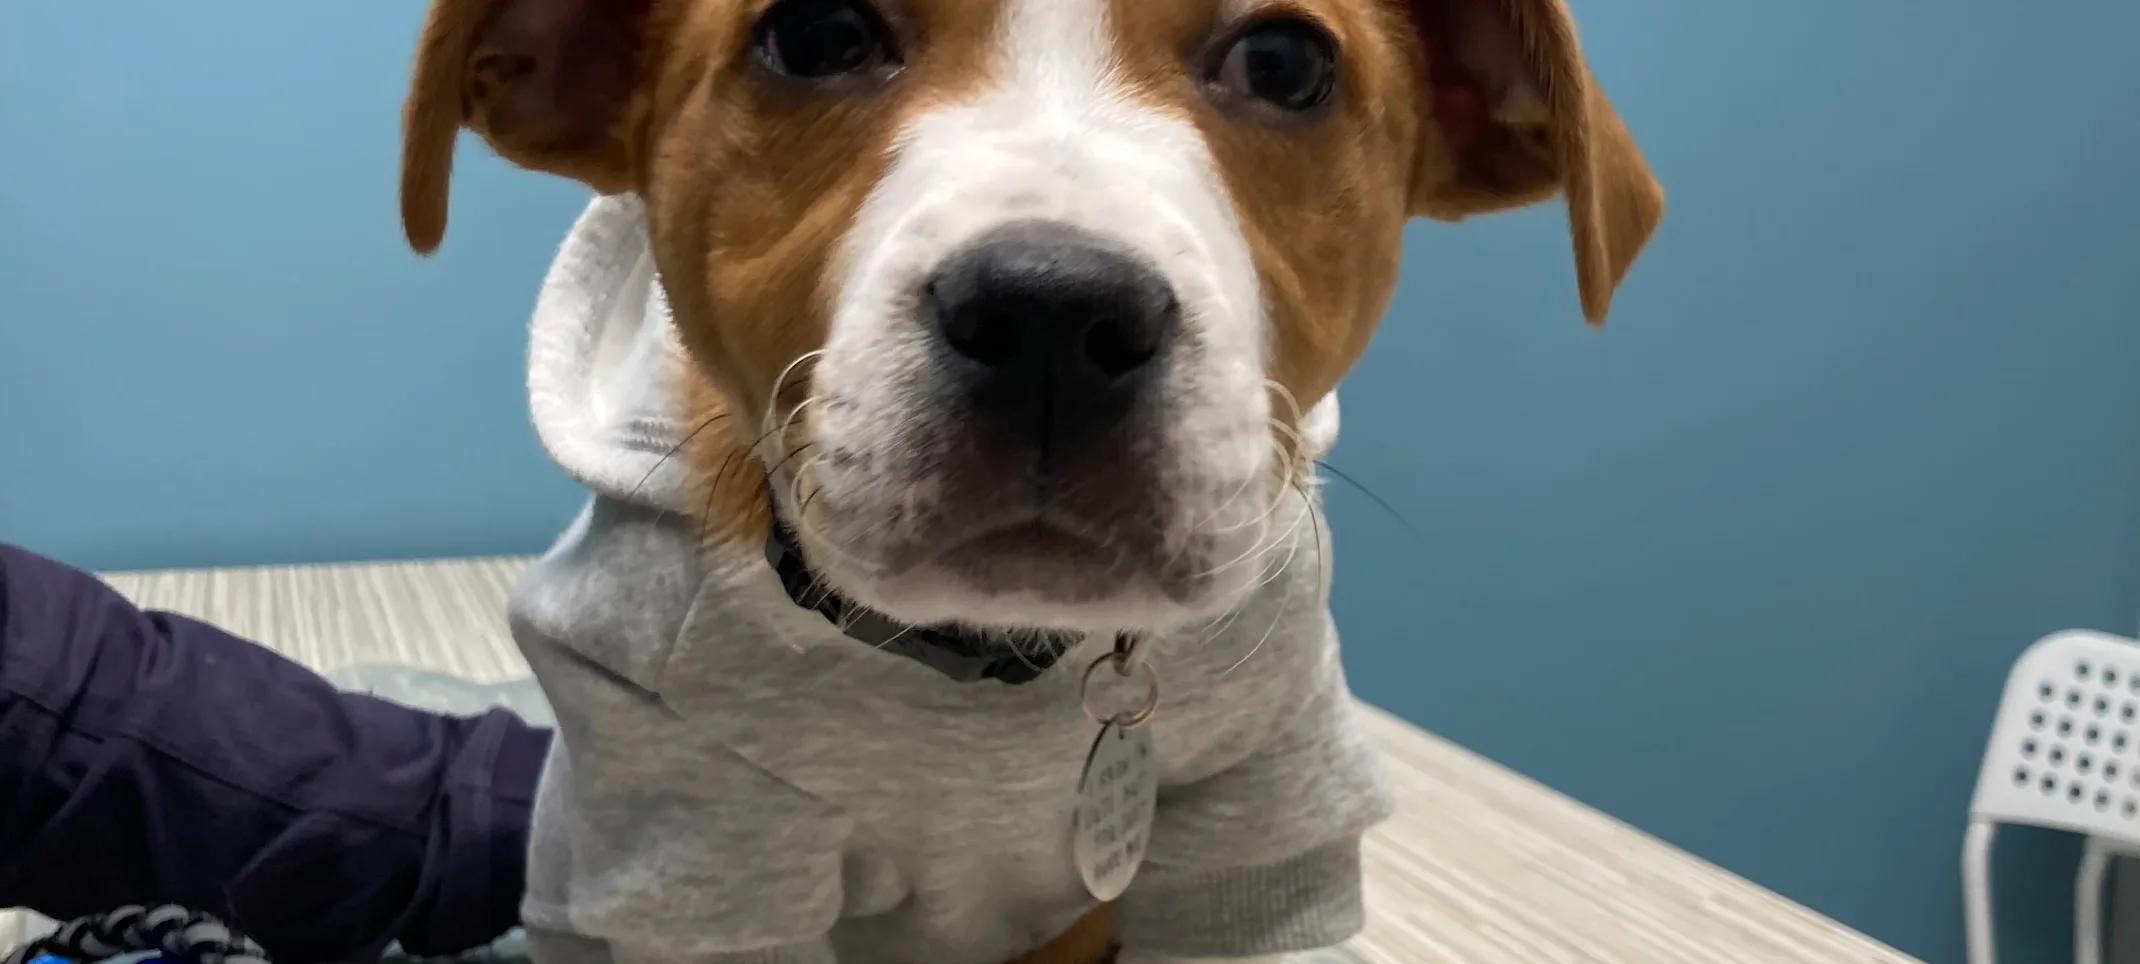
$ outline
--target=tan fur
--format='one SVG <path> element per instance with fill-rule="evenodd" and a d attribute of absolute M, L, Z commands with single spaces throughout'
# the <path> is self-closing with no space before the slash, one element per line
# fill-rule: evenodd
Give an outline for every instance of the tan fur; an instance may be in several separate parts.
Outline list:
<path fill-rule="evenodd" d="M 917 50 L 896 79 L 865 98 L 796 91 L 757 76 L 749 65 L 735 61 L 751 23 L 752 5 L 730 2 L 693 5 L 669 30 L 670 68 L 655 88 L 655 111 L 666 119 L 650 150 L 664 160 L 645 174 L 643 194 L 663 200 L 648 207 L 652 247 L 663 278 L 695 280 L 667 285 L 681 336 L 699 378 L 686 380 L 685 408 L 694 425 L 710 425 L 689 450 L 706 532 L 715 537 L 762 538 L 766 519 L 763 469 L 746 456 L 768 430 L 788 435 L 778 450 L 807 459 L 813 413 L 803 406 L 811 379 L 807 365 L 791 370 L 790 363 L 824 344 L 832 305 L 826 278 L 848 227 L 887 163 L 890 139 L 909 116 L 984 79 L 979 61 L 994 23 L 994 4 L 959 0 L 908 1 L 901 6 L 913 21 L 927 22 L 937 42 Z M 723 71 L 727 74 L 714 84 L 702 79 Z"/>
<path fill-rule="evenodd" d="M 456 135 L 463 126 L 480 134 L 501 156 L 520 166 L 579 180 L 606 194 L 632 190 L 644 107 L 645 49 L 655 25 L 651 16 L 655 0 L 437 0 L 430 7 L 418 47 L 409 96 L 405 102 L 401 200 L 404 229 L 412 248 L 428 254 L 442 242 L 448 217 L 448 195 Z"/>
<path fill-rule="evenodd" d="M 1110 907 L 1102 906 L 1082 918 L 1067 931 L 1046 945 L 1019 957 L 1011 964 L 1105 964 L 1113 959 L 1116 953 L 1113 912 Z"/>
<path fill-rule="evenodd" d="M 1538 202 L 1565 192 L 1582 306 L 1592 324 L 1603 322 L 1614 290 L 1662 215 L 1662 191 L 1585 66 L 1568 12 L 1560 0 L 1284 0 L 1258 6 L 1258 16 L 1286 13 L 1316 20 L 1336 37 L 1346 75 L 1334 117 L 1303 125 L 1243 122 L 1182 77 L 1181 53 L 1212 33 L 1231 3 L 1224 0 L 1113 0 L 1112 13 L 1124 39 L 1123 63 L 1146 99 L 1196 121 L 1217 160 L 1257 264 L 1277 343 L 1271 377 L 1287 391 L 1277 405 L 1305 410 L 1328 394 L 1364 351 L 1385 310 L 1400 269 L 1403 225 L 1413 214 L 1449 220 Z"/>
<path fill-rule="evenodd" d="M 1273 404 L 1292 421 L 1330 392 L 1364 350 L 1387 304 L 1400 268 L 1400 247 L 1423 111 L 1405 19 L 1393 4 L 1360 0 L 1293 0 L 1264 7 L 1264 16 L 1281 10 L 1317 20 L 1337 38 L 1345 79 L 1333 116 L 1312 123 L 1259 122 L 1215 104 L 1198 85 L 1182 83 L 1179 51 L 1212 35 L 1229 3 L 1218 0 L 1113 0 L 1113 14 L 1125 39 L 1124 62 L 1146 100 L 1195 121 L 1216 160 L 1257 267 L 1276 342 L 1270 376 L 1287 391 Z"/>
<path fill-rule="evenodd" d="M 1579 294 L 1586 317 L 1595 325 L 1604 322 L 1613 293 L 1663 216 L 1664 195 L 1628 131 L 1586 65 L 1569 10 L 1562 0 L 1410 0 L 1430 83 L 1428 113 L 1434 121 L 1424 132 L 1412 195 L 1412 213 L 1448 221 L 1543 201 L 1558 192 L 1566 197 Z M 1497 102 L 1496 95 L 1520 82 L 1536 93 L 1536 103 Z M 1519 67 L 1515 76 L 1497 76 L 1492 63 Z"/>
<path fill-rule="evenodd" d="M 766 506 L 755 445 L 767 430 L 789 433 L 780 450 L 804 458 L 810 438 L 807 367 L 790 365 L 825 341 L 834 262 L 857 210 L 882 172 L 891 137 L 914 113 L 985 80 L 984 53 L 1001 0 L 902 0 L 882 6 L 909 57 L 897 76 L 841 94 L 783 86 L 748 63 L 745 37 L 766 0 L 433 0 L 421 37 L 405 118 L 401 213 L 410 245 L 428 253 L 444 239 L 455 134 L 468 127 L 510 162 L 646 199 L 652 244 L 688 358 L 683 405 L 696 430 L 686 449 L 702 497 L 700 519 L 712 539 L 762 539 Z M 1403 223 L 1412 215 L 1452 220 L 1565 195 L 1583 313 L 1595 324 L 1662 214 L 1662 193 L 1585 63 L 1564 0 L 1110 0 L 1126 75 L 1145 100 L 1194 121 L 1215 156 L 1260 273 L 1276 339 L 1272 375 L 1301 411 L 1330 392 L 1366 348 L 1398 276 Z M 1344 78 L 1329 117 L 1299 124 L 1260 122 L 1214 104 L 1191 73 L 1230 11 L 1280 9 L 1319 20 L 1340 41 Z M 1015 964 L 1096 964 L 1112 955 L 1111 917 L 1103 907 L 1062 937 Z"/>

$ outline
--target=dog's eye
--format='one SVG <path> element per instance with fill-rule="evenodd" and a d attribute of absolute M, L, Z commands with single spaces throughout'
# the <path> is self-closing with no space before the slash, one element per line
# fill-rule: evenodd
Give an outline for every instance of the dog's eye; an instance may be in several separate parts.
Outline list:
<path fill-rule="evenodd" d="M 1275 19 L 1258 23 L 1236 36 L 1218 66 L 1214 82 L 1229 93 L 1259 100 L 1289 111 L 1307 111 L 1329 101 L 1337 78 L 1335 43 L 1322 28 L 1301 19 Z"/>
<path fill-rule="evenodd" d="M 782 0 L 766 11 L 756 25 L 754 39 L 758 54 L 766 67 L 776 73 L 806 79 L 825 78 L 871 70 L 893 61 L 889 31 L 880 17 L 860 0 Z"/>

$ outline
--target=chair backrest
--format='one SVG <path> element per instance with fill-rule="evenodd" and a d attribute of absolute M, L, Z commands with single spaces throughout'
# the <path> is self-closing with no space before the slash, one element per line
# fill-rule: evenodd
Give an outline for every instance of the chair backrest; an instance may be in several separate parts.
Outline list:
<path fill-rule="evenodd" d="M 2140 845 L 2140 641 L 2092 631 L 2064 631 L 2037 641 L 2018 658 L 2007 680 L 1971 804 L 1973 818 L 2052 827 Z"/>

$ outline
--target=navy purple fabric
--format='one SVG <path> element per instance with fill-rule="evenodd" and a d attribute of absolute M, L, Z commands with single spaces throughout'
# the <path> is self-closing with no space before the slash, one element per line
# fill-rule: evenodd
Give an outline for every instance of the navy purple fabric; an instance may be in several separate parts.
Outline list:
<path fill-rule="evenodd" d="M 518 923 L 531 801 L 551 735 L 501 710 L 468 719 L 440 716 L 337 690 L 314 673 L 260 646 L 174 614 L 141 611 L 88 574 L 0 542 L 0 907 L 23 906 L 63 920 L 129 904 L 178 903 L 217 915 L 247 931 L 277 960 L 292 964 L 372 960 L 393 940 L 414 955 L 449 954 L 486 944 Z"/>

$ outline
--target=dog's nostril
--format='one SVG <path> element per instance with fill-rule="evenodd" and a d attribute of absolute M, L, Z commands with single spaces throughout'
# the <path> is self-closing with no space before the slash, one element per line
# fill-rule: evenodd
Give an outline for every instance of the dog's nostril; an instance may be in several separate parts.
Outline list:
<path fill-rule="evenodd" d="M 1117 316 L 1103 316 L 1093 322 L 1085 334 L 1083 348 L 1088 362 L 1101 372 L 1112 377 L 1124 376 L 1148 363 L 1157 354 L 1156 326 L 1132 324 Z"/>
<path fill-rule="evenodd" d="M 1002 314 L 975 312 L 970 322 L 963 326 L 953 326 L 966 329 L 957 334 L 947 332 L 947 336 L 957 350 L 968 358 L 987 366 L 999 366 L 1009 361 L 1018 353 L 1020 341 L 1016 319 Z"/>
<path fill-rule="evenodd" d="M 945 344 L 962 356 L 986 366 L 998 366 L 1008 361 L 1018 350 L 1018 334 L 1014 319 L 1005 317 L 999 312 L 972 306 L 969 295 L 955 292 L 947 297 L 941 278 L 933 278 L 923 286 L 920 301 L 924 320 L 936 329 Z"/>

